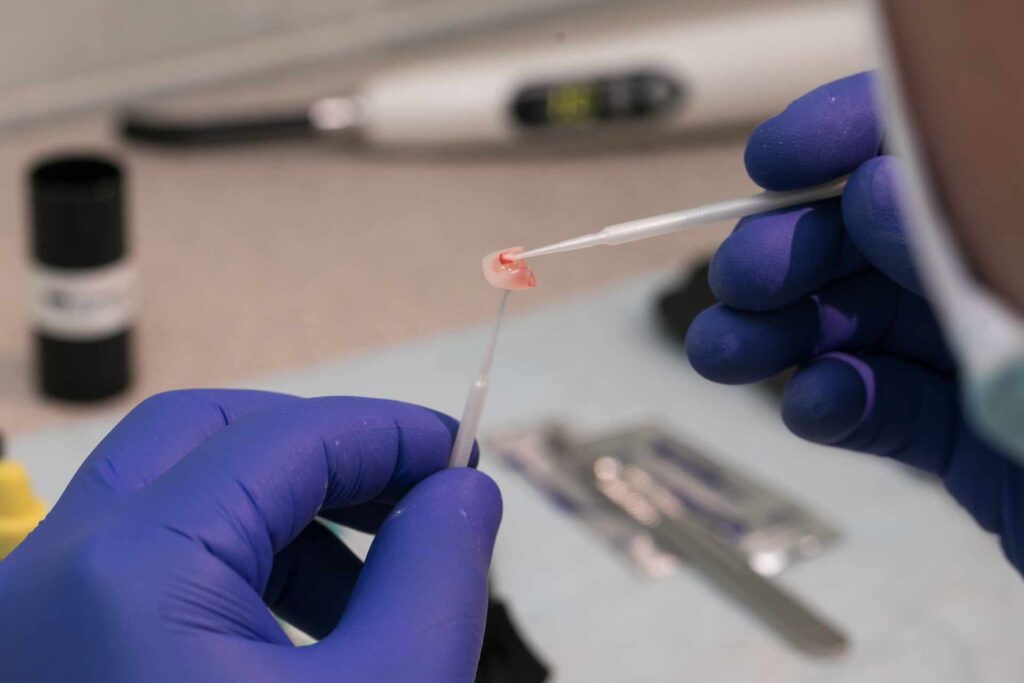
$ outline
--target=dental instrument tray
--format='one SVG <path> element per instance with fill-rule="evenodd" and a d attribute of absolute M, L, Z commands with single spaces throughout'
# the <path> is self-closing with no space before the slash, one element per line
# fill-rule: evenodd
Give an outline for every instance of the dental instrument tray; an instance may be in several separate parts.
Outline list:
<path fill-rule="evenodd" d="M 588 441 L 575 441 L 558 425 L 549 425 L 540 432 L 507 434 L 492 442 L 508 464 L 522 472 L 556 503 L 576 515 L 623 550 L 648 574 L 671 574 L 680 563 L 690 566 L 797 650 L 814 657 L 835 657 L 848 649 L 848 640 L 844 633 L 799 596 L 771 578 L 795 561 L 815 555 L 838 538 L 838 532 L 830 525 L 760 483 L 698 452 L 656 427 L 642 426 Z"/>
<path fill-rule="evenodd" d="M 506 431 L 489 439 L 487 443 L 508 465 L 522 474 L 558 507 L 577 518 L 626 556 L 641 574 L 654 576 L 673 573 L 684 558 L 650 530 L 655 523 L 671 528 L 694 524 L 743 557 L 753 571 L 763 576 L 774 576 L 793 564 L 820 554 L 840 538 L 837 528 L 790 498 L 715 458 L 700 452 L 660 427 L 645 425 L 627 428 L 596 438 L 575 438 L 561 424 L 549 423 L 538 428 Z"/>

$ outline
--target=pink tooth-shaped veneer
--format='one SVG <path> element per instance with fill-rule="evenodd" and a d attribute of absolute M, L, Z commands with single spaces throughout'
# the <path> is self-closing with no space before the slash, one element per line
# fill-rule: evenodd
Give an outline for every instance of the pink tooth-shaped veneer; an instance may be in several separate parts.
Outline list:
<path fill-rule="evenodd" d="M 484 257 L 482 263 L 484 276 L 488 283 L 497 288 L 508 290 L 523 290 L 532 288 L 536 286 L 536 277 L 524 260 L 514 259 L 515 255 L 524 251 L 523 247 L 511 247 L 494 252 Z"/>

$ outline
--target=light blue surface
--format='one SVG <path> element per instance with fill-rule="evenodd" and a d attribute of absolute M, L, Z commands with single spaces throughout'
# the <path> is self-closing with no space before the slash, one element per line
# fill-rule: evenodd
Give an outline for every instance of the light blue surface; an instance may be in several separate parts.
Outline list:
<path fill-rule="evenodd" d="M 652 300 L 669 276 L 654 275 L 521 317 L 511 316 L 503 331 L 482 431 L 556 416 L 581 429 L 605 430 L 638 418 L 657 421 L 710 452 L 762 478 L 834 521 L 845 533 L 839 547 L 788 571 L 780 579 L 843 628 L 854 641 L 849 655 L 832 662 L 813 661 L 795 653 L 691 571 L 665 579 L 640 579 L 603 543 L 560 514 L 519 478 L 485 457 L 483 467 L 498 479 L 505 496 L 505 517 L 496 555 L 496 584 L 510 600 L 529 638 L 557 671 L 557 681 L 983 681 L 1016 680 L 1024 669 L 1024 650 L 1017 645 L 1024 606 L 1024 586 L 991 537 L 979 531 L 941 489 L 887 462 L 799 442 L 782 428 L 775 406 L 757 390 L 718 386 L 703 381 L 688 368 L 681 350 L 662 341 L 653 325 Z M 457 414 L 479 362 L 488 330 L 483 327 L 248 385 L 306 395 L 349 394 L 382 396 L 418 402 Z M 113 418 L 17 439 L 11 450 L 26 462 L 42 493 L 54 500 L 77 465 L 114 422 Z"/>

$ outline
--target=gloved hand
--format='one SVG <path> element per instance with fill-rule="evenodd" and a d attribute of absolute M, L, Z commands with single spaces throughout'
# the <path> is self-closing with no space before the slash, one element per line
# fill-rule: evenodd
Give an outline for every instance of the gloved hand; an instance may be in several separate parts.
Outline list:
<path fill-rule="evenodd" d="M 966 423 L 959 404 L 954 363 L 918 283 L 896 201 L 901 168 L 897 159 L 882 153 L 884 127 L 877 110 L 873 74 L 860 74 L 822 86 L 797 100 L 781 114 L 759 126 L 748 142 L 745 160 L 750 178 L 768 190 L 788 190 L 814 185 L 852 173 L 842 198 L 745 218 L 715 254 L 708 274 L 712 290 L 721 303 L 699 314 L 687 337 L 688 358 L 699 373 L 714 381 L 738 385 L 767 378 L 793 365 L 800 367 L 786 387 L 782 402 L 782 419 L 794 434 L 816 442 L 890 457 L 940 476 L 951 494 L 988 530 L 999 535 L 1006 554 L 1019 571 L 1024 571 L 1024 475 L 1017 465 L 981 441 Z"/>
<path fill-rule="evenodd" d="M 253 391 L 183 391 L 154 396 L 133 410 L 88 457 L 49 516 L 0 566 L 0 681 L 473 681 L 485 623 L 488 566 L 501 513 L 500 495 L 490 479 L 472 469 L 445 470 L 456 426 L 454 420 L 419 406 L 353 397 L 307 399 Z M 365 565 L 313 518 L 319 514 L 377 534 Z M 322 641 L 314 646 L 293 648 L 267 607 Z"/>

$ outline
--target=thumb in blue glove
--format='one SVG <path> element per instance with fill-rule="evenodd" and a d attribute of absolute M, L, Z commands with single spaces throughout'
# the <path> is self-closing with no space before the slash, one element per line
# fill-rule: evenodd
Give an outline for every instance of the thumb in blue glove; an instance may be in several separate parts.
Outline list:
<path fill-rule="evenodd" d="M 167 681 L 395 680 L 473 681 L 485 623 L 488 567 L 501 514 L 500 496 L 493 481 L 471 469 L 445 470 L 455 428 L 454 421 L 430 410 L 396 402 L 354 398 L 308 399 L 251 391 L 187 391 L 156 395 L 131 412 L 89 456 L 43 524 L 0 566 L 0 638 L 6 654 L 0 661 L 0 680 Z M 321 515 L 377 534 L 364 565 L 313 517 Z M 322 641 L 310 647 L 292 647 L 270 609 Z"/>

